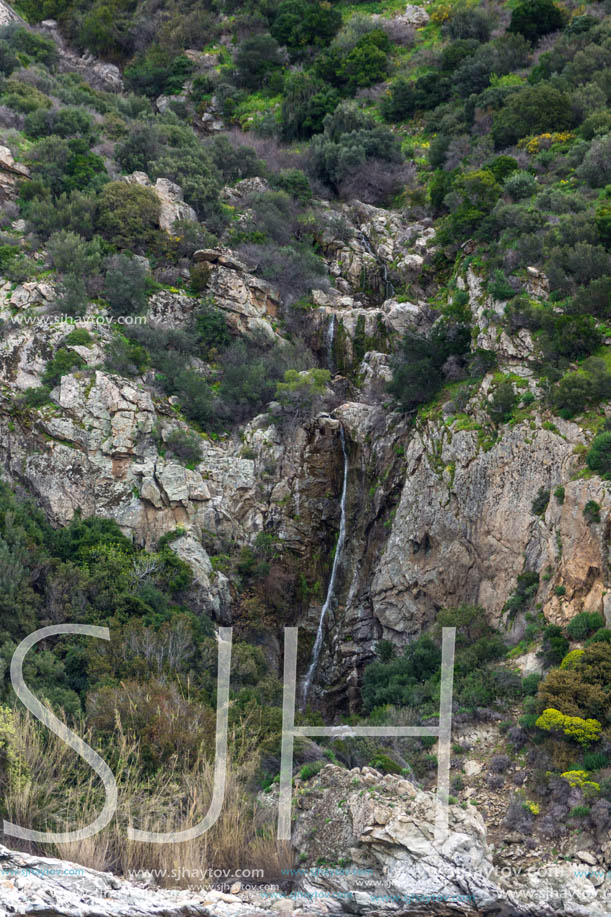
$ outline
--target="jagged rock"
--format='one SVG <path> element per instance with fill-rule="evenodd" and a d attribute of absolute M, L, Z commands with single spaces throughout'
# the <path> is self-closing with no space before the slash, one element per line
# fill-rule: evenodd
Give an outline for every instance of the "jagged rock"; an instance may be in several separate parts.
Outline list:
<path fill-rule="evenodd" d="M 9 300 L 10 305 L 18 309 L 23 309 L 33 306 L 45 306 L 53 302 L 57 296 L 54 288 L 50 283 L 39 281 L 30 281 L 19 285 L 12 293 Z"/>
<path fill-rule="evenodd" d="M 434 841 L 435 795 L 419 790 L 403 777 L 384 775 L 369 768 L 347 770 L 328 764 L 317 776 L 295 792 L 292 844 L 300 852 L 299 889 L 306 896 L 331 899 L 337 912 L 364 915 L 399 914 L 479 915 L 486 912 L 539 917 L 556 914 L 571 915 L 607 914 L 605 895 L 608 879 L 599 893 L 587 879 L 575 878 L 572 869 L 549 864 L 550 878 L 543 881 L 535 875 L 521 874 L 508 880 L 494 868 L 482 815 L 473 807 L 449 806 L 449 834 L 441 844 Z M 320 868 L 321 857 L 328 863 L 342 863 L 342 868 Z M 558 893 L 547 900 L 544 892 L 549 888 Z"/>
<path fill-rule="evenodd" d="M 241 261 L 234 257 L 230 250 L 224 251 L 217 249 L 201 249 L 193 252 L 193 260 L 196 262 L 204 262 L 212 264 L 219 264 L 230 269 L 244 272 L 248 270 L 245 264 Z"/>
<path fill-rule="evenodd" d="M 239 204 L 252 195 L 267 192 L 270 188 L 269 183 L 260 177 L 257 176 L 249 178 L 243 179 L 232 186 L 227 186 L 221 190 L 221 198 L 227 203 L 233 205 Z"/>
<path fill-rule="evenodd" d="M 534 356 L 535 346 L 530 332 L 523 328 L 511 335 L 507 333 L 501 322 L 504 315 L 506 303 L 496 300 L 484 291 L 483 282 L 470 265 L 465 279 L 460 278 L 459 287 L 468 291 L 474 324 L 478 329 L 477 346 L 497 353 L 502 361 L 529 360 Z"/>
<path fill-rule="evenodd" d="M 404 12 L 400 18 L 410 25 L 419 26 L 425 25 L 429 20 L 429 15 L 426 10 L 421 7 L 409 4 L 407 4 Z"/>
<path fill-rule="evenodd" d="M 240 917 L 263 912 L 235 896 L 225 894 L 212 889 L 198 893 L 191 891 L 151 889 L 119 879 L 111 874 L 100 872 L 57 859 L 13 852 L 0 845 L 0 866 L 1 884 L 0 914 L 49 917 Z"/>
<path fill-rule="evenodd" d="M 405 482 L 390 536 L 372 584 L 373 609 L 387 636 L 405 641 L 433 619 L 437 607 L 465 602 L 482 604 L 498 623 L 505 601 L 514 589 L 517 576 L 524 569 L 543 571 L 548 566 L 556 572 L 547 584 L 542 581 L 538 598 L 547 619 L 562 624 L 582 610 L 603 611 L 603 594 L 606 589 L 606 550 L 600 533 L 583 518 L 583 507 L 589 499 L 599 502 L 603 519 L 611 509 L 611 500 L 601 480 L 569 480 L 578 465 L 573 448 L 583 442 L 583 435 L 576 424 L 558 421 L 559 433 L 523 424 L 504 429 L 502 437 L 487 451 L 480 449 L 477 431 L 452 431 L 432 423 L 425 433 L 414 436 L 407 447 Z M 562 482 L 567 493 L 563 505 L 552 499 L 543 518 L 533 514 L 532 503 L 541 487 L 553 489 Z M 565 596 L 555 596 L 555 584 L 565 585 Z"/>
<path fill-rule="evenodd" d="M 183 94 L 169 96 L 161 95 L 155 100 L 155 106 L 158 112 L 162 114 L 171 109 L 172 103 L 182 103 L 186 102 L 186 96 Z"/>
<path fill-rule="evenodd" d="M 151 296 L 148 302 L 148 317 L 151 322 L 167 328 L 179 328 L 190 322 L 194 311 L 198 305 L 198 300 L 183 293 L 161 290 Z"/>
<path fill-rule="evenodd" d="M 229 325 L 236 333 L 256 335 L 262 335 L 265 340 L 276 340 L 276 335 L 269 321 L 277 316 L 280 308 L 280 297 L 271 285 L 255 276 L 218 263 L 211 272 L 208 288 L 218 307 L 224 311 Z"/>
<path fill-rule="evenodd" d="M 12 22 L 18 21 L 23 22 L 20 16 L 7 4 L 0 0 L 0 26 L 4 26 Z"/>
<path fill-rule="evenodd" d="M 27 167 L 15 161 L 13 156 L 9 148 L 5 146 L 0 146 L 0 203 L 14 199 L 17 194 L 17 189 L 18 181 L 23 178 L 28 177 L 30 173 Z M 3 7 L 0 6 L 0 25 L 3 24 L 1 19 Z M 4 20 L 7 22 L 13 20 Z"/>
<path fill-rule="evenodd" d="M 527 276 L 526 291 L 532 296 L 538 298 L 545 298 L 549 295 L 550 289 L 549 280 L 544 273 L 535 267 L 529 266 L 527 269 Z"/>
<path fill-rule="evenodd" d="M 389 355 L 370 350 L 364 356 L 359 368 L 359 377 L 361 381 L 361 390 L 364 400 L 383 400 L 387 398 L 387 386 L 392 379 L 392 371 Z"/>

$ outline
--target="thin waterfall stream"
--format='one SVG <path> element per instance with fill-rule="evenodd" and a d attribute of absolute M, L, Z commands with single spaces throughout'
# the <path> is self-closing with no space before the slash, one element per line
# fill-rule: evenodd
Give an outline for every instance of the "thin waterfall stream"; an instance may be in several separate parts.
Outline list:
<path fill-rule="evenodd" d="M 340 503 L 340 528 L 334 556 L 331 574 L 324 603 L 321 610 L 316 637 L 312 653 L 311 661 L 304 681 L 302 693 L 302 709 L 305 708 L 313 677 L 317 668 L 322 648 L 325 620 L 335 594 L 335 585 L 340 561 L 345 541 L 346 527 L 346 507 L 347 485 L 349 470 L 349 462 L 343 426 L 340 426 L 340 436 L 343 458 L 343 479 Z"/>
<path fill-rule="evenodd" d="M 390 279 L 387 265 L 385 261 L 379 257 L 373 249 L 369 240 L 362 229 L 359 233 L 359 239 L 366 252 L 373 256 L 377 263 L 383 281 L 385 300 L 394 297 L 396 291 Z"/>
<path fill-rule="evenodd" d="M 334 363 L 333 358 L 333 349 L 335 333 L 335 327 L 336 317 L 334 313 L 333 313 L 330 318 L 329 324 L 327 330 L 326 337 L 327 363 L 327 367 L 330 372 L 333 372 Z"/>

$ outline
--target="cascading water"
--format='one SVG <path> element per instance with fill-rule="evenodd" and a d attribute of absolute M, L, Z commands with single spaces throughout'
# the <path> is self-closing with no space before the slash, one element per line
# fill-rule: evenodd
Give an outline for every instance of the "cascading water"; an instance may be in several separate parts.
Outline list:
<path fill-rule="evenodd" d="M 371 245 L 368 238 L 364 232 L 360 230 L 359 239 L 365 251 L 375 258 L 381 273 L 384 286 L 384 293 L 385 299 L 390 299 L 394 297 L 395 293 L 395 289 L 390 279 L 387 264 L 376 254 Z"/>
<path fill-rule="evenodd" d="M 326 337 L 327 367 L 330 372 L 333 372 L 334 365 L 333 354 L 333 349 L 335 333 L 335 324 L 336 318 L 335 314 L 331 314 L 330 321 L 327 330 Z"/>
<path fill-rule="evenodd" d="M 309 691 L 319 660 L 322 647 L 325 620 L 334 597 L 337 574 L 345 541 L 346 527 L 346 507 L 347 485 L 349 469 L 349 462 L 345 439 L 344 429 L 340 425 L 340 436 L 343 458 L 343 479 L 340 503 L 340 528 L 334 556 L 331 574 L 324 603 L 322 607 L 315 641 L 310 664 L 304 681 L 302 693 L 302 709 L 305 708 Z"/>

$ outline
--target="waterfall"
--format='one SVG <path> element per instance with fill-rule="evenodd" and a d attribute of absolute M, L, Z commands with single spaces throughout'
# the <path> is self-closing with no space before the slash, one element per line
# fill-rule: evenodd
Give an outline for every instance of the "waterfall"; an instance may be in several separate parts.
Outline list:
<path fill-rule="evenodd" d="M 333 373 L 334 364 L 333 357 L 333 348 L 335 333 L 335 323 L 336 317 L 334 313 L 332 313 L 326 334 L 327 367 L 330 372 Z"/>
<path fill-rule="evenodd" d="M 340 506 L 340 528 L 325 600 L 321 610 L 319 622 L 310 664 L 304 682 L 302 696 L 302 709 L 305 708 L 309 691 L 319 660 L 322 647 L 325 619 L 334 597 L 337 574 L 345 540 L 346 526 L 346 505 L 347 485 L 349 469 L 349 462 L 345 439 L 344 429 L 340 425 L 340 436 L 343 458 L 343 479 Z"/>
<path fill-rule="evenodd" d="M 359 235 L 359 239 L 366 252 L 375 258 L 379 268 L 383 282 L 385 299 L 393 298 L 395 294 L 395 289 L 390 279 L 387 264 L 373 250 L 368 238 L 364 232 L 360 230 Z"/>

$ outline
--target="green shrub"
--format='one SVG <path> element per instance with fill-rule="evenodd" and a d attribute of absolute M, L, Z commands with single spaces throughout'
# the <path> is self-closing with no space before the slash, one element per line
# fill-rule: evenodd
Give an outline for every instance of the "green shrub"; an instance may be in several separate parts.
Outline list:
<path fill-rule="evenodd" d="M 167 49 L 153 43 L 145 52 L 136 56 L 124 72 L 127 85 L 135 92 L 153 97 L 163 94 L 171 95 L 180 92 L 184 83 L 190 75 L 193 69 L 193 63 L 183 54 L 175 56 Z"/>
<path fill-rule="evenodd" d="M 272 178 L 272 184 L 276 187 L 284 191 L 303 203 L 309 202 L 312 197 L 312 191 L 309 180 L 304 172 L 300 169 L 286 169 L 281 171 Z"/>
<path fill-rule="evenodd" d="M 573 116 L 568 96 L 560 90 L 544 81 L 533 86 L 522 89 L 510 96 L 506 104 L 495 116 L 492 128 L 492 135 L 496 149 L 502 149 L 515 143 L 523 137 L 551 130 L 558 131 L 569 129 L 573 124 Z"/>
<path fill-rule="evenodd" d="M 299 779 L 306 781 L 317 775 L 327 763 L 326 761 L 317 761 L 304 765 L 299 772 Z"/>
<path fill-rule="evenodd" d="M 385 774 L 398 774 L 402 773 L 402 767 L 386 753 L 382 751 L 378 751 L 370 761 L 369 766 L 381 771 Z"/>
<path fill-rule="evenodd" d="M 109 181 L 104 160 L 98 155 L 90 151 L 88 140 L 78 137 L 71 139 L 49 136 L 38 141 L 28 150 L 27 161 L 33 178 L 38 180 L 25 185 L 24 189 L 30 187 L 33 191 L 31 197 L 44 196 L 50 191 L 55 196 L 75 190 L 94 192 L 98 190 Z"/>
<path fill-rule="evenodd" d="M 611 475 L 611 431 L 605 431 L 598 435 L 593 441 L 586 458 L 588 466 L 592 471 L 599 473 L 602 477 L 607 478 Z"/>
<path fill-rule="evenodd" d="M 197 338 L 205 353 L 209 354 L 212 349 L 218 349 L 227 346 L 231 339 L 229 333 L 225 314 L 211 302 L 204 302 L 195 313 L 194 328 Z"/>
<path fill-rule="evenodd" d="M 64 340 L 64 344 L 84 346 L 88 346 L 94 342 L 89 332 L 84 328 L 76 328 L 71 332 L 70 332 Z"/>
<path fill-rule="evenodd" d="M 569 621 L 566 628 L 567 633 L 571 640 L 581 641 L 600 628 L 604 627 L 605 622 L 603 618 L 599 613 L 593 612 L 581 612 Z"/>
<path fill-rule="evenodd" d="M 59 61 L 59 52 L 55 41 L 17 23 L 12 23 L 0 29 L 0 38 L 6 42 L 15 52 L 23 53 L 34 62 L 42 64 L 52 70 Z"/>
<path fill-rule="evenodd" d="M 588 500 L 584 507 L 583 513 L 586 520 L 589 524 L 596 523 L 600 523 L 601 519 L 600 514 L 600 506 L 595 500 Z"/>
<path fill-rule="evenodd" d="M 110 344 L 106 349 L 104 366 L 109 372 L 124 376 L 140 375 L 151 365 L 149 355 L 144 347 L 121 334 L 115 334 Z"/>
<path fill-rule="evenodd" d="M 36 388 L 32 387 L 27 389 L 16 398 L 20 408 L 29 409 L 35 409 L 43 406 L 50 401 L 49 395 L 50 391 L 49 387 L 43 385 Z"/>
<path fill-rule="evenodd" d="M 108 301 L 111 312 L 114 316 L 125 315 L 131 315 L 142 311 L 146 307 L 149 281 L 149 273 L 146 266 L 130 254 L 122 253 L 109 258 L 105 263 L 104 294 Z"/>
<path fill-rule="evenodd" d="M 488 413 L 494 423 L 499 424 L 507 422 L 510 418 L 513 410 L 517 403 L 518 397 L 511 382 L 507 381 L 498 384 L 494 390 L 486 405 Z"/>
<path fill-rule="evenodd" d="M 48 362 L 42 377 L 43 385 L 50 389 L 56 386 L 59 382 L 62 376 L 71 372 L 75 369 L 85 365 L 84 361 L 77 353 L 64 347 L 60 347 L 56 352 L 52 359 Z"/>
<path fill-rule="evenodd" d="M 239 85 L 251 90 L 257 90 L 264 86 L 274 72 L 278 72 L 282 66 L 282 58 L 278 43 L 271 35 L 259 34 L 245 39 L 239 46 L 234 59 Z"/>
<path fill-rule="evenodd" d="M 586 771 L 595 772 L 601 770 L 607 766 L 609 762 L 609 757 L 605 752 L 599 751 L 592 752 L 588 752 L 583 755 L 583 767 Z"/>
<path fill-rule="evenodd" d="M 510 299 L 515 295 L 515 291 L 508 281 L 504 273 L 496 268 L 493 275 L 489 280 L 487 286 L 488 292 L 496 299 L 501 301 Z"/>
<path fill-rule="evenodd" d="M 287 47 L 296 58 L 310 45 L 321 47 L 328 44 L 339 30 L 342 20 L 340 11 L 332 6 L 311 0 L 283 0 L 276 9 L 275 16 L 270 29 L 272 35 L 279 43 Z"/>
<path fill-rule="evenodd" d="M 522 690 L 525 696 L 531 697 L 536 695 L 541 679 L 541 674 L 533 673 L 522 678 Z"/>
<path fill-rule="evenodd" d="M 585 818 L 589 816 L 591 811 L 590 807 L 586 805 L 577 805 L 572 808 L 569 813 L 569 818 Z"/>
<path fill-rule="evenodd" d="M 530 172 L 522 171 L 515 171 L 506 180 L 504 184 L 504 189 L 515 202 L 531 196 L 537 192 L 537 182 L 534 176 Z"/>
<path fill-rule="evenodd" d="M 160 212 L 160 201 L 152 190 L 138 184 L 129 184 L 125 182 L 112 182 L 105 186 L 99 197 L 96 223 L 99 231 L 110 241 L 119 248 L 128 248 L 142 251 L 155 240 Z"/>
<path fill-rule="evenodd" d="M 569 642 L 562 630 L 558 625 L 547 625 L 544 631 L 543 637 L 542 656 L 547 664 L 558 665 L 566 655 L 569 648 Z"/>
<path fill-rule="evenodd" d="M 74 190 L 68 193 L 64 192 L 56 198 L 37 198 L 29 202 L 25 207 L 25 215 L 35 230 L 44 240 L 57 231 L 63 230 L 78 234 L 85 239 L 91 239 L 94 231 L 96 204 L 95 197 L 78 190 Z"/>
<path fill-rule="evenodd" d="M 525 571 L 517 576 L 516 589 L 508 599 L 503 610 L 508 613 L 510 617 L 514 617 L 518 612 L 527 609 L 532 602 L 537 593 L 539 586 L 539 574 L 534 571 Z"/>
<path fill-rule="evenodd" d="M 281 129 L 283 138 L 288 141 L 306 139 L 322 131 L 324 118 L 335 110 L 340 100 L 340 96 L 337 90 L 311 74 L 299 72 L 287 74 L 284 85 L 281 113 Z"/>
<path fill-rule="evenodd" d="M 565 488 L 562 486 L 557 486 L 554 491 L 554 496 L 558 502 L 561 506 L 564 502 L 565 496 Z"/>
<path fill-rule="evenodd" d="M 551 0 L 522 0 L 513 8 L 509 30 L 509 32 L 522 34 L 528 41 L 535 42 L 544 35 L 562 28 L 564 24 L 564 19 L 561 9 Z"/>
<path fill-rule="evenodd" d="M 431 399 L 443 383 L 443 377 L 439 363 L 439 358 L 433 343 L 427 339 L 409 332 L 405 336 L 400 358 L 395 361 L 392 380 L 388 387 L 389 392 L 396 398 L 402 409 L 408 411 Z"/>
<path fill-rule="evenodd" d="M 197 465 L 202 459 L 202 452 L 201 441 L 198 435 L 192 431 L 187 431 L 181 428 L 177 428 L 169 433 L 164 440 L 164 445 L 167 450 L 182 462 L 187 465 Z"/>
<path fill-rule="evenodd" d="M 458 10 L 452 14 L 448 22 L 447 29 L 450 35 L 454 39 L 474 39 L 480 42 L 486 42 L 490 35 L 491 28 L 489 19 L 485 11 L 477 8 L 473 9 L 458 8 Z"/>
<path fill-rule="evenodd" d="M 324 135 L 313 139 L 311 148 L 313 167 L 317 177 L 337 191 L 342 182 L 350 173 L 370 160 L 375 158 L 391 163 L 401 162 L 403 158 L 397 138 L 389 129 L 376 122 L 371 115 L 362 112 L 351 103 L 341 103 L 331 115 L 327 115 L 324 120 Z"/>
<path fill-rule="evenodd" d="M 611 629 L 605 628 L 607 627 L 603 627 L 598 630 L 591 636 L 587 639 L 585 645 L 588 646 L 594 643 L 611 643 Z"/>

